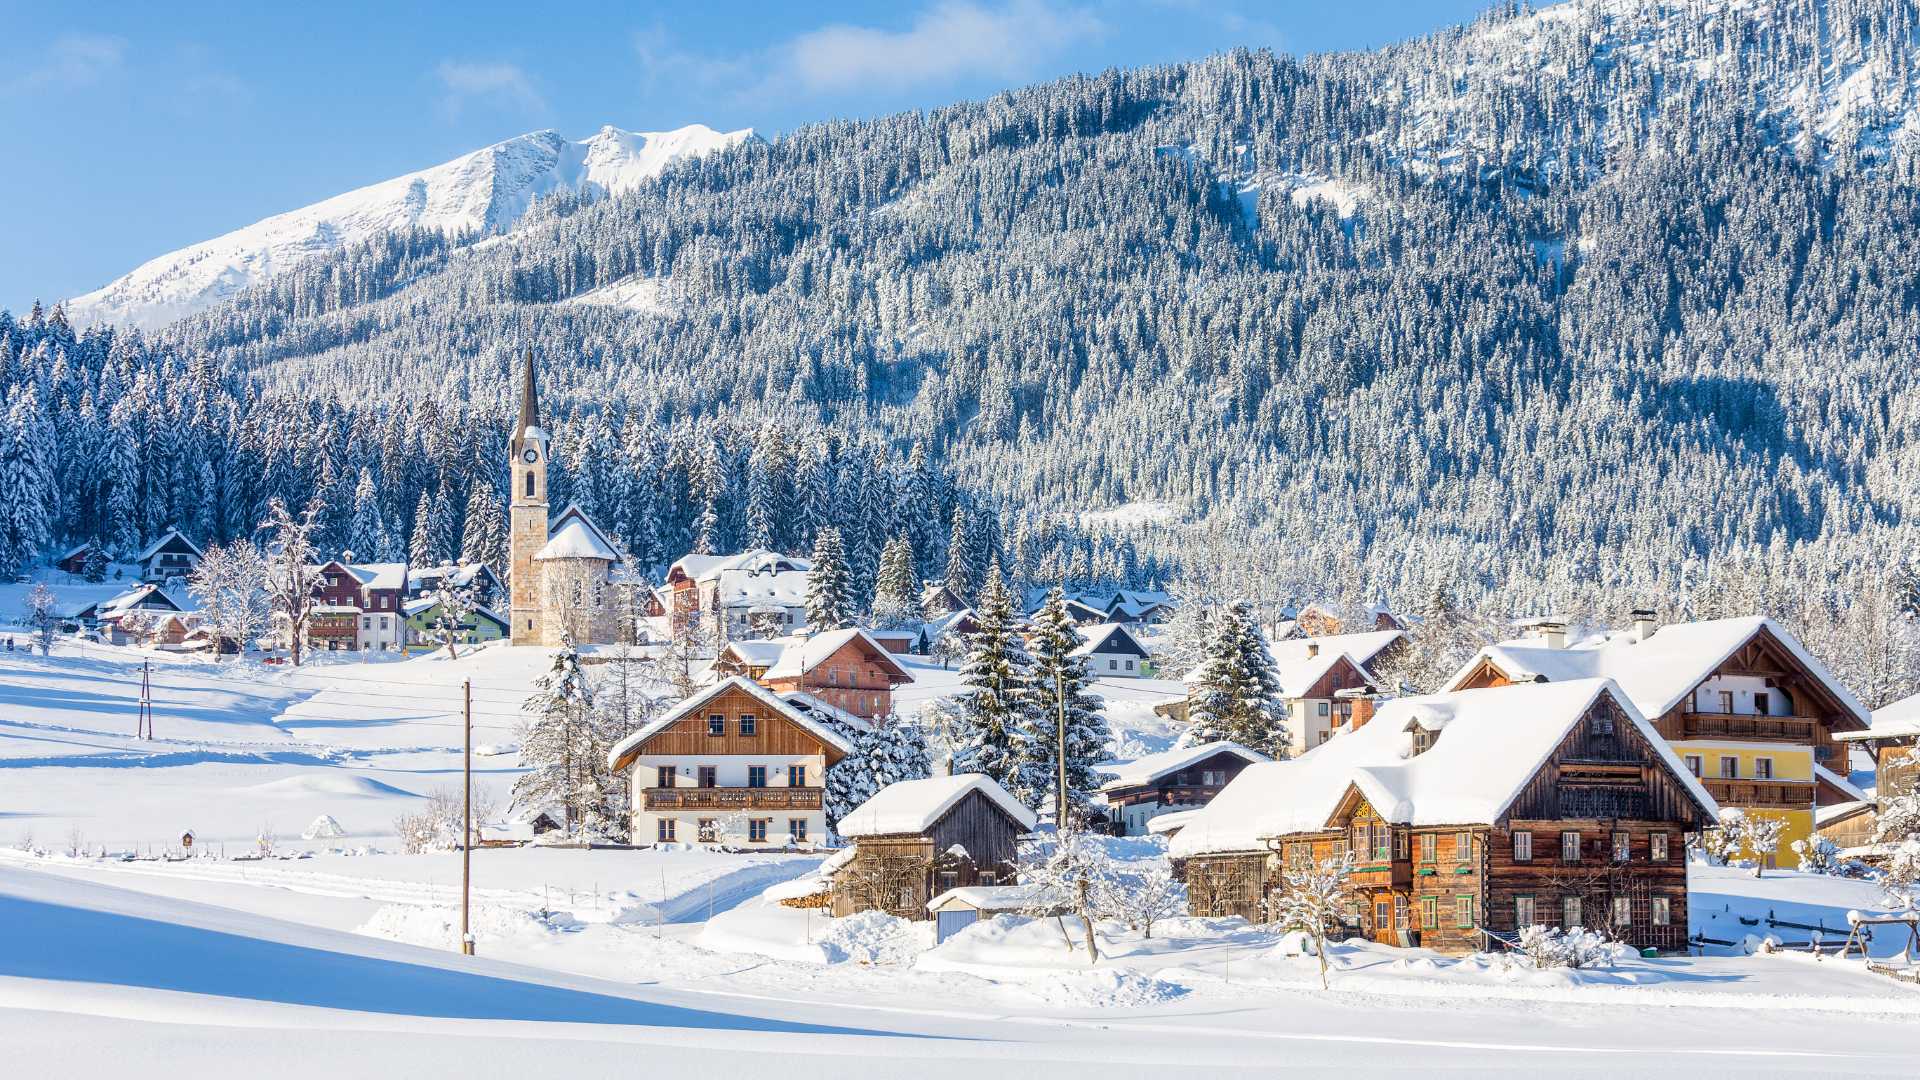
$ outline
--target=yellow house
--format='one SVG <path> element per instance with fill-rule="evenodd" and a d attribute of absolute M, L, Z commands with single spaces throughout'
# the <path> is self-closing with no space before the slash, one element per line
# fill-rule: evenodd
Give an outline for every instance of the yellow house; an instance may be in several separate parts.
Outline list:
<path fill-rule="evenodd" d="M 1532 621 L 1528 638 L 1483 648 L 1446 686 L 1451 690 L 1533 681 L 1556 682 L 1595 677 L 1613 678 L 1723 808 L 1738 808 L 1752 817 L 1785 821 L 1779 846 L 1768 865 L 1797 866 L 1791 843 L 1814 834 L 1816 806 L 1857 796 L 1844 782 L 1846 747 L 1835 734 L 1866 729 L 1870 717 L 1865 707 L 1783 628 L 1764 616 L 1657 626 L 1651 612 L 1635 611 L 1631 629 L 1569 643 L 1564 623 L 1550 618 Z"/>

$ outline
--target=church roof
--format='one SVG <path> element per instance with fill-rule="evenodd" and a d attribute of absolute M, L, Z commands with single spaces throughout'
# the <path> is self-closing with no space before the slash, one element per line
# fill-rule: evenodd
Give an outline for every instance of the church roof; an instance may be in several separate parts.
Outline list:
<path fill-rule="evenodd" d="M 531 430 L 539 433 L 533 437 L 541 438 L 545 437 L 540 425 L 536 383 L 534 373 L 532 352 L 530 347 L 525 354 L 519 416 L 514 433 L 516 447 L 520 440 L 528 435 Z"/>
<path fill-rule="evenodd" d="M 532 557 L 537 561 L 577 558 L 595 559 L 618 563 L 620 557 L 611 539 L 575 504 L 567 508 L 556 521 L 549 541 Z"/>

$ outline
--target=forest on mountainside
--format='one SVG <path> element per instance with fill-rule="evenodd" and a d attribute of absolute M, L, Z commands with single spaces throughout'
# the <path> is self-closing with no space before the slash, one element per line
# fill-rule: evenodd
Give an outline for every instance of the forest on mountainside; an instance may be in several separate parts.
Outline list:
<path fill-rule="evenodd" d="M 1163 585 L 1277 605 L 1316 598 L 1420 607 L 1440 588 L 1472 611 L 1614 615 L 1640 603 L 1693 615 L 1754 603 L 1805 623 L 1897 608 L 1920 510 L 1917 377 L 1916 6 L 1913 0 L 1595 0 L 1536 13 L 1505 5 L 1471 25 L 1374 52 L 1299 58 L 1244 51 L 1181 64 L 1063 79 L 925 113 L 826 123 L 690 163 L 617 198 L 553 198 L 504 238 L 396 234 L 309 264 L 149 340 L 97 329 L 78 336 L 47 315 L 0 321 L 0 362 L 15 455 L 38 423 L 47 469 L 8 476 L 0 508 L 26 500 L 38 476 L 48 542 L 185 520 L 215 537 L 245 531 L 265 496 L 322 497 L 344 521 L 364 470 L 396 535 L 443 498 L 459 518 L 476 484 L 497 486 L 517 355 L 538 355 L 563 490 L 655 564 L 703 542 L 724 550 L 760 540 L 803 551 L 821 524 L 840 523 L 867 579 L 887 538 L 910 533 L 923 575 L 943 573 L 959 508 L 968 573 L 999 557 L 1020 583 Z M 1150 502 L 1180 507 L 1176 521 L 1141 525 L 1083 513 Z M 112 486 L 71 480 L 116 469 Z"/>

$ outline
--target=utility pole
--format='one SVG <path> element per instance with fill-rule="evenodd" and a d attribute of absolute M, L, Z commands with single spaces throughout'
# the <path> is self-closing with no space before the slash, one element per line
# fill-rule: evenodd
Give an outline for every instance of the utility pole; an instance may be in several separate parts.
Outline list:
<path fill-rule="evenodd" d="M 150 740 L 154 737 L 152 717 L 150 678 L 150 661 L 143 661 L 142 680 L 139 702 L 136 737 Z"/>
<path fill-rule="evenodd" d="M 1056 828 L 1063 834 L 1070 829 L 1067 805 L 1067 748 L 1066 723 L 1067 715 L 1065 705 L 1063 668 L 1064 658 L 1056 658 L 1054 675 L 1058 712 L 1056 739 L 1057 786 L 1056 791 Z"/>
<path fill-rule="evenodd" d="M 462 954 L 471 956 L 475 954 L 474 940 L 470 927 L 470 867 L 472 840 L 472 718 L 471 679 L 463 683 L 464 744 L 463 765 L 464 790 L 463 803 L 461 940 Z"/>

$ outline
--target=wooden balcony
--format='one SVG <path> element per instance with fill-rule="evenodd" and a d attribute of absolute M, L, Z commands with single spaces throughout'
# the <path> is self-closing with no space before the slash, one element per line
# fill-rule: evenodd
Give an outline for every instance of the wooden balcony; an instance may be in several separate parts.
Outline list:
<path fill-rule="evenodd" d="M 1717 802 L 1726 807 L 1811 810 L 1814 802 L 1814 784 L 1808 781 L 1708 778 L 1702 778 L 1702 783 Z"/>
<path fill-rule="evenodd" d="M 1771 716 L 1706 712 L 1681 713 L 1679 741 L 1698 739 L 1761 740 L 1808 744 L 1813 741 L 1817 723 L 1813 718 L 1796 716 Z"/>
<path fill-rule="evenodd" d="M 823 789 L 815 787 L 772 787 L 766 788 L 718 787 L 656 788 L 644 789 L 644 808 L 651 811 L 660 810 L 711 811 L 770 810 L 817 810 L 823 807 Z"/>
<path fill-rule="evenodd" d="M 1350 884 L 1356 888 L 1387 888 L 1406 889 L 1412 884 L 1412 866 L 1409 860 L 1398 860 L 1361 858 L 1356 860 L 1355 868 L 1350 878 Z"/>

